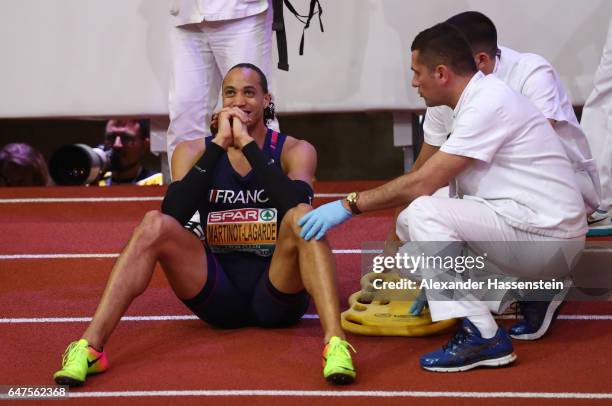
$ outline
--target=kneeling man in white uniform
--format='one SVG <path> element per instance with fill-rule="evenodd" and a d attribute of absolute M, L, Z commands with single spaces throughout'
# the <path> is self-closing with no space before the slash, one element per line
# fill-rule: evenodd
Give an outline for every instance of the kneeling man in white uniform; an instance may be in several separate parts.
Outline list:
<path fill-rule="evenodd" d="M 552 242 L 562 250 L 568 264 L 572 263 L 582 248 L 587 228 L 583 202 L 571 164 L 557 135 L 545 117 L 528 99 L 514 91 L 493 75 L 486 76 L 478 71 L 469 45 L 464 35 L 449 23 L 440 23 L 418 34 L 412 45 L 413 85 L 429 107 L 445 105 L 453 109 L 452 131 L 447 141 L 419 168 L 374 189 L 351 194 L 345 199 L 326 204 L 305 215 L 299 222 L 304 239 L 322 238 L 329 229 L 363 212 L 410 205 L 399 215 L 396 232 L 403 241 L 491 242 Z M 506 331 L 497 325 L 490 312 L 500 303 L 487 301 L 429 301 L 433 321 L 458 317 L 463 318 L 460 329 L 447 345 L 438 350 L 422 356 L 420 362 L 423 368 L 434 371 L 462 371 L 478 366 L 499 366 L 508 364 L 517 359 Z M 547 275 L 538 269 L 538 257 L 531 255 L 530 269 L 538 272 L 537 277 L 564 277 L 561 273 Z M 449 184 L 457 198 L 431 196 L 437 189 Z M 549 259 L 542 255 L 541 264 L 544 271 Z M 569 273 L 570 265 L 562 272 Z"/>

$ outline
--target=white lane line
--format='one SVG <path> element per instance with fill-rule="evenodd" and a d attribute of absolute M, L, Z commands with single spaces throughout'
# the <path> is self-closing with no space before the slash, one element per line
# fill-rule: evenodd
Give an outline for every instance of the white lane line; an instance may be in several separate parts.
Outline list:
<path fill-rule="evenodd" d="M 159 201 L 163 200 L 163 196 L 148 196 L 146 197 L 88 197 L 66 198 L 12 198 L 0 199 L 0 204 L 12 204 L 35 203 L 87 203 L 110 202 L 129 202 L 152 201 Z"/>
<path fill-rule="evenodd" d="M 97 253 L 95 254 L 26 254 L 4 255 L 0 255 L 0 260 L 30 259 L 70 259 L 107 258 L 115 258 L 119 257 L 120 253 Z"/>
<path fill-rule="evenodd" d="M 344 198 L 351 192 L 346 192 L 348 193 L 316 193 L 314 194 L 314 198 Z"/>
<path fill-rule="evenodd" d="M 10 254 L 0 255 L 0 260 L 38 259 L 65 259 L 114 258 L 118 257 L 120 253 L 64 253 L 62 254 Z M 331 253 L 340 255 L 347 254 L 379 254 L 383 252 L 382 250 L 370 249 L 333 249 Z M 608 252 L 612 253 L 612 249 L 587 248 L 582 252 Z"/>
<path fill-rule="evenodd" d="M 0 255 L 0 260 L 38 259 L 78 259 L 115 258 L 119 256 L 119 253 L 91 253 L 87 254 L 85 253 L 81 254 L 77 253 L 68 253 L 64 254 L 18 254 Z M 350 249 L 336 249 L 331 251 L 335 254 L 372 254 L 381 253 L 381 250 L 372 250 Z"/>
<path fill-rule="evenodd" d="M 612 393 L 551 392 L 489 392 L 413 391 L 350 391 L 328 390 L 323 391 L 307 390 L 163 390 L 159 391 L 128 391 L 84 392 L 69 392 L 69 398 L 136 397 L 173 397 L 200 396 L 204 397 L 249 396 L 322 397 L 375 397 L 379 398 L 396 397 L 425 398 L 529 398 L 536 399 L 540 398 L 551 399 L 612 399 Z"/>
<path fill-rule="evenodd" d="M 612 320 L 612 315 L 558 315 L 557 320 L 579 320 L 583 321 L 598 320 Z M 494 316 L 496 319 L 511 320 L 518 319 L 522 319 L 522 316 L 520 315 L 516 317 L 512 315 L 496 315 Z"/>
<path fill-rule="evenodd" d="M 93 319 L 90 317 L 47 317 L 45 318 L 0 318 L 0 324 L 15 324 L 42 323 L 80 323 L 89 322 Z M 195 315 L 166 315 L 164 316 L 123 316 L 120 321 L 174 321 L 199 320 Z M 559 315 L 558 320 L 603 321 L 607 321 L 612 320 L 612 315 Z M 304 314 L 301 319 L 319 319 L 318 314 Z M 515 319 L 515 316 L 496 316 L 497 319 Z"/>
<path fill-rule="evenodd" d="M 0 324 L 49 323 L 69 323 L 90 322 L 93 317 L 48 317 L 46 318 L 0 318 Z M 120 321 L 173 321 L 198 320 L 198 317 L 194 315 L 167 315 L 165 316 L 123 316 Z M 304 314 L 301 319 L 317 319 L 320 317 L 316 314 Z"/>
<path fill-rule="evenodd" d="M 162 201 L 164 196 L 144 196 L 142 197 L 79 197 L 35 198 L 6 198 L 0 199 L 0 204 L 15 204 L 38 203 L 90 203 L 113 202 L 131 202 L 154 201 Z M 315 193 L 314 198 L 342 198 L 346 197 L 347 193 Z"/>

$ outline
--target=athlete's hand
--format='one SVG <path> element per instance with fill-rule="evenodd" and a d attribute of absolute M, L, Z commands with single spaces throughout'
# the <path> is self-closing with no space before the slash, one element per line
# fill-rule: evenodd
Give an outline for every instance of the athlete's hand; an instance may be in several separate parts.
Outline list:
<path fill-rule="evenodd" d="M 233 136 L 233 146 L 240 149 L 253 140 L 248 131 L 248 126 L 251 120 L 247 114 L 239 108 L 235 107 L 228 107 L 223 109 L 231 116 L 231 128 Z"/>
<path fill-rule="evenodd" d="M 239 149 L 241 149 L 247 144 L 254 141 L 248 132 L 246 123 L 239 118 L 235 116 L 232 123 L 232 127 L 234 136 L 234 146 Z"/>
<path fill-rule="evenodd" d="M 427 305 L 427 299 L 425 289 L 421 289 L 417 297 L 416 297 L 409 310 L 409 314 L 410 313 L 415 316 L 419 316 Z"/>
<path fill-rule="evenodd" d="M 218 131 L 219 124 L 218 120 L 219 112 L 216 112 L 212 114 L 211 119 L 210 128 L 209 126 L 210 131 L 213 136 L 217 136 L 216 135 Z"/>
<path fill-rule="evenodd" d="M 224 108 L 218 113 L 216 118 L 217 128 L 218 129 L 213 141 L 224 149 L 234 145 L 234 137 L 233 137 L 231 121 L 232 116 L 230 113 L 228 108 Z"/>
<path fill-rule="evenodd" d="M 311 211 L 298 220 L 298 224 L 302 229 L 299 235 L 306 240 L 310 240 L 314 236 L 316 240 L 320 240 L 326 233 L 329 229 L 349 219 L 353 215 L 342 205 L 342 200 L 338 200 L 321 206 Z"/>

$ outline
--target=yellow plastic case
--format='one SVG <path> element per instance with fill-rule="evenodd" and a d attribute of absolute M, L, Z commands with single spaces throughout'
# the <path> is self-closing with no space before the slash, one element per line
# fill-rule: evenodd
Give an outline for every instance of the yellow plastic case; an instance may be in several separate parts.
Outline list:
<path fill-rule="evenodd" d="M 432 322 L 428 308 L 424 308 L 422 314 L 418 316 L 411 315 L 408 311 L 413 301 L 406 300 L 380 301 L 375 299 L 370 303 L 362 303 L 358 301 L 361 291 L 352 294 L 349 298 L 349 309 L 342 313 L 341 317 L 342 327 L 349 332 L 362 335 L 383 336 L 428 336 L 445 332 L 457 324 L 455 319 Z"/>

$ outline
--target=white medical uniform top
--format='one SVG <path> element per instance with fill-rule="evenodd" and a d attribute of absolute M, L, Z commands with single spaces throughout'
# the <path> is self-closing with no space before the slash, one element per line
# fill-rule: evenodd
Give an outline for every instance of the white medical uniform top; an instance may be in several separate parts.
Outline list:
<path fill-rule="evenodd" d="M 474 158 L 475 162 L 455 178 L 459 197 L 481 201 L 498 213 L 510 225 L 525 231 L 557 238 L 571 238 L 586 234 L 587 229 L 584 205 L 577 187 L 572 167 L 555 132 L 542 114 L 528 99 L 512 90 L 497 77 L 477 72 L 464 90 L 456 107 L 451 112 L 453 119 L 450 136 L 439 149 L 446 153 Z"/>
<path fill-rule="evenodd" d="M 588 141 L 577 120 L 568 97 L 554 68 L 543 58 L 537 54 L 520 53 L 508 48 L 500 47 L 501 55 L 497 57 L 496 64 L 493 74 L 504 82 L 512 89 L 528 98 L 540 111 L 548 119 L 552 119 L 557 121 L 554 128 L 574 169 L 576 181 L 583 197 L 586 213 L 590 214 L 599 206 L 601 193 L 599 177 L 596 166 L 591 154 Z M 427 109 L 424 125 L 424 138 L 426 143 L 433 146 L 441 146 L 446 140 L 452 124 L 452 110 L 444 105 Z"/>
<path fill-rule="evenodd" d="M 268 0 L 171 0 L 170 14 L 174 16 L 174 24 L 177 26 L 205 21 L 212 21 L 229 20 L 247 17 L 258 14 L 268 9 Z"/>

